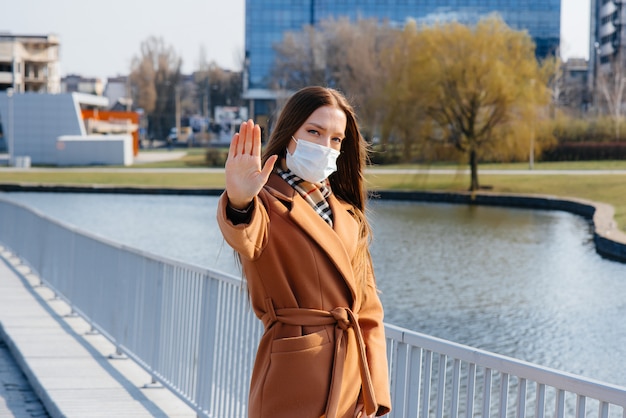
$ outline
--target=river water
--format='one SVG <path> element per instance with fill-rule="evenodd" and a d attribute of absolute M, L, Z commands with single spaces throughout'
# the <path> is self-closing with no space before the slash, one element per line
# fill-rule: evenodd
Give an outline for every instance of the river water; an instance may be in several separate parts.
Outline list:
<path fill-rule="evenodd" d="M 373 201 L 370 214 L 374 235 L 372 254 L 387 322 L 445 339 L 626 387 L 626 264 L 603 259 L 595 252 L 590 225 L 586 220 L 566 212 L 428 203 Z M 164 256 L 238 275 L 232 251 L 224 242 L 215 222 L 216 197 L 94 194 L 7 193 L 3 195 L 39 210 L 47 215 L 109 239 Z"/>

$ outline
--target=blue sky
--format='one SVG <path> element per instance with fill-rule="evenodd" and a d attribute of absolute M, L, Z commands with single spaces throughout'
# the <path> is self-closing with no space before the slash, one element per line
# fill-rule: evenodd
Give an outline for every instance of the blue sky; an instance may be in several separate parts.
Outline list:
<path fill-rule="evenodd" d="M 9 32 L 15 34 L 58 34 L 61 41 L 61 75 L 78 74 L 87 77 L 105 78 L 128 73 L 133 56 L 138 55 L 141 43 L 151 36 L 161 37 L 167 45 L 172 45 L 183 60 L 183 72 L 188 73 L 197 68 L 201 49 L 205 49 L 208 59 L 226 68 L 240 69 L 244 53 L 244 14 L 245 0 L 178 0 L 174 2 L 160 2 L 152 0 L 109 0 L 97 3 L 81 0 L 13 0 L 4 5 L 0 18 L 0 32 Z M 562 0 L 562 54 L 565 58 L 574 57 L 588 58 L 589 21 L 589 0 Z"/>

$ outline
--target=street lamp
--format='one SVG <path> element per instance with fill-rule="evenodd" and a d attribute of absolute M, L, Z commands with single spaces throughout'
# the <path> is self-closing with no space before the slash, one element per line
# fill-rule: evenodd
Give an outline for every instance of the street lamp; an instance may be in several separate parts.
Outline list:
<path fill-rule="evenodd" d="M 533 170 L 534 168 L 534 153 L 535 129 L 535 123 L 533 120 L 533 124 L 530 141 L 529 162 L 529 170 Z"/>
<path fill-rule="evenodd" d="M 593 86 L 593 103 L 594 109 L 597 117 L 599 114 L 599 97 L 598 86 L 599 68 L 598 68 L 600 60 L 600 42 L 594 42 L 594 55 Z"/>
<path fill-rule="evenodd" d="M 7 131 L 8 137 L 8 143 L 9 165 L 12 166 L 14 165 L 14 141 L 13 134 L 14 130 L 13 103 L 13 95 L 14 91 L 13 88 L 8 88 L 6 91 L 7 98 L 8 112 L 8 127 Z"/>
<path fill-rule="evenodd" d="M 529 170 L 534 170 L 534 149 L 536 122 L 536 114 L 535 112 L 531 125 L 531 132 L 529 148 Z M 535 99 L 535 79 L 530 79 L 531 88 L 531 92 L 533 99 L 533 108 L 536 107 Z M 535 111 L 536 113 L 536 108 Z"/>
<path fill-rule="evenodd" d="M 180 87 L 178 83 L 175 86 L 175 118 L 176 136 L 176 140 L 180 143 L 182 140 L 181 123 L 180 121 L 181 117 L 180 94 Z"/>

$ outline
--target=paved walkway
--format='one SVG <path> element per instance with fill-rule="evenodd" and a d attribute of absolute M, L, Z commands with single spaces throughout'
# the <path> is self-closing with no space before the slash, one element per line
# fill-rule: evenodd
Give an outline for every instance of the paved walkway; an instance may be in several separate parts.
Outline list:
<path fill-rule="evenodd" d="M 19 417 L 29 418 L 33 417 L 42 418 L 50 418 L 33 389 L 22 372 L 4 341 L 0 340 L 0 418 Z"/>
<path fill-rule="evenodd" d="M 149 375 L 134 362 L 127 359 L 109 359 L 115 351 L 114 346 L 101 335 L 89 333 L 90 326 L 79 317 L 69 316 L 70 308 L 47 288 L 38 285 L 39 279 L 5 249 L 0 246 L 0 338 L 11 353 L 32 388 L 32 392 L 17 370 L 10 366 L 14 363 L 0 352 L 0 382 L 9 382 L 0 391 L 0 417 L 46 417 L 45 413 L 37 403 L 35 393 L 51 417 L 85 418 L 100 417 L 154 417 L 195 418 L 196 414 L 190 407 L 164 387 L 151 387 Z"/>
<path fill-rule="evenodd" d="M 178 159 L 183 157 L 188 153 L 185 151 L 155 151 L 151 152 L 139 152 L 137 156 L 134 157 L 134 164 L 140 164 L 156 162 L 169 161 Z"/>

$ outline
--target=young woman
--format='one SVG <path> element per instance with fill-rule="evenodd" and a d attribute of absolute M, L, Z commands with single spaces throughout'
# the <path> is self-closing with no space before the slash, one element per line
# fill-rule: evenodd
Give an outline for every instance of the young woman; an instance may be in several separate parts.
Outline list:
<path fill-rule="evenodd" d="M 366 144 L 359 131 L 354 112 L 344 96 L 335 90 L 321 87 L 308 87 L 294 93 L 282 111 L 263 155 L 261 151 L 260 128 L 250 120 L 241 124 L 239 133 L 233 136 L 226 165 L 226 189 L 220 200 L 217 219 L 225 239 L 239 254 L 253 309 L 265 326 L 265 332 L 260 342 L 251 381 L 248 410 L 250 418 L 346 418 L 383 416 L 391 410 L 382 306 L 377 293 L 369 250 L 370 229 L 365 214 L 366 194 L 363 177 L 366 155 Z"/>

